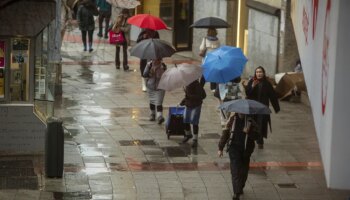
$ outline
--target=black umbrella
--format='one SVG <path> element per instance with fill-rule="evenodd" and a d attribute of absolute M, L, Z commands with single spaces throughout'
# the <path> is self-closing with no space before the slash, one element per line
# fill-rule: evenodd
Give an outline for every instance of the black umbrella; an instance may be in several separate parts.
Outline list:
<path fill-rule="evenodd" d="M 130 53 L 131 56 L 135 56 L 142 59 L 159 59 L 172 56 L 175 52 L 176 51 L 174 47 L 169 43 L 163 40 L 157 39 L 147 39 L 140 42 L 133 47 L 131 48 Z"/>
<path fill-rule="evenodd" d="M 222 19 L 214 17 L 204 17 L 206 18 L 202 18 L 193 23 L 190 27 L 197 28 L 228 28 L 229 26 L 229 24 L 225 21 Z"/>

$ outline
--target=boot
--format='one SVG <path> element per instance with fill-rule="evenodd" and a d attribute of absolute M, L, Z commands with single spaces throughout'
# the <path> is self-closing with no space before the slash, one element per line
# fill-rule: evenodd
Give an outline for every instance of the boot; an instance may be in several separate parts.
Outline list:
<path fill-rule="evenodd" d="M 183 140 L 182 143 L 187 143 L 193 136 L 191 132 L 191 130 L 185 130 L 185 135 Z"/>
<path fill-rule="evenodd" d="M 162 112 L 157 112 L 157 118 L 158 124 L 162 124 L 165 120 L 163 116 L 162 117 Z"/>
<path fill-rule="evenodd" d="M 93 51 L 92 44 L 93 43 L 89 43 L 89 52 L 92 52 Z"/>
<path fill-rule="evenodd" d="M 192 148 L 197 148 L 198 144 L 198 140 L 197 139 L 193 139 Z"/>
<path fill-rule="evenodd" d="M 198 144 L 198 133 L 196 134 L 194 134 L 194 140 L 193 138 L 192 148 L 197 148 Z"/>
<path fill-rule="evenodd" d="M 82 50 L 87 51 L 87 46 L 85 42 L 84 45 L 84 49 Z"/>
<path fill-rule="evenodd" d="M 142 91 L 145 92 L 147 91 L 146 83 L 146 79 L 144 78 L 142 78 Z"/>
<path fill-rule="evenodd" d="M 155 111 L 153 110 L 151 110 L 151 112 L 149 120 L 151 121 L 155 121 L 155 116 L 156 118 Z"/>

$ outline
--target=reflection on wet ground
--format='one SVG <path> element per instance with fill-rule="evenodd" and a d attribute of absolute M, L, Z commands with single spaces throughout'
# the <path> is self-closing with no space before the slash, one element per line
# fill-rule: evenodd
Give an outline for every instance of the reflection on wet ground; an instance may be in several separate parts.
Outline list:
<path fill-rule="evenodd" d="M 92 196 L 91 192 L 85 191 L 87 192 L 82 191 L 80 192 L 53 192 L 53 198 L 56 200 L 74 199 L 78 200 L 82 200 L 91 199 L 92 197 Z"/>
<path fill-rule="evenodd" d="M 119 142 L 121 146 L 144 146 L 155 145 L 157 144 L 153 141 L 155 140 L 130 140 L 132 141 L 124 140 L 120 140 Z"/>

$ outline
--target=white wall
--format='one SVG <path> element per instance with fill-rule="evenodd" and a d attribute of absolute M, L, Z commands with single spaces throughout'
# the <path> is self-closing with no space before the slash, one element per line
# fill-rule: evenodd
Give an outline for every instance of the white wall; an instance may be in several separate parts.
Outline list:
<path fill-rule="evenodd" d="M 248 62 L 246 66 L 245 71 L 246 75 L 253 75 L 256 67 L 261 66 L 265 68 L 267 74 L 270 76 L 274 75 L 276 73 L 277 61 L 277 53 L 279 22 L 277 17 L 272 15 L 267 14 L 254 9 L 249 9 L 249 13 L 248 32 L 249 30 L 248 39 Z"/>
<path fill-rule="evenodd" d="M 350 147 L 349 143 L 350 139 L 350 132 L 347 125 L 350 109 L 348 101 L 350 96 L 349 90 L 347 84 L 347 80 L 350 73 L 349 63 L 350 41 L 349 37 L 350 29 L 349 19 L 350 15 L 348 11 L 350 6 L 350 1 L 342 0 L 320 0 L 318 6 L 313 4 L 313 0 L 302 1 L 292 0 L 292 18 L 305 78 L 310 100 L 323 163 L 328 187 L 343 189 L 350 189 Z M 327 2 L 330 2 L 329 9 L 327 13 Z"/>

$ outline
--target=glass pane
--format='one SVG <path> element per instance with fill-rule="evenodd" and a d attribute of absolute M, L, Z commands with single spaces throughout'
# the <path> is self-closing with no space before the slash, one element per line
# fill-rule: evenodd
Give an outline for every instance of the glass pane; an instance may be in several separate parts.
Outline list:
<path fill-rule="evenodd" d="M 159 17 L 165 22 L 168 27 L 172 27 L 174 26 L 173 21 L 173 5 L 172 0 L 161 0 L 159 11 Z"/>
<path fill-rule="evenodd" d="M 0 99 L 3 99 L 4 97 L 4 92 L 5 91 L 4 89 L 5 87 L 4 82 L 5 84 L 4 80 L 4 76 L 5 70 L 4 72 L 5 66 L 5 56 L 6 52 L 5 45 L 5 41 L 0 41 Z"/>
<path fill-rule="evenodd" d="M 11 76 L 10 79 L 10 101 L 29 101 L 29 86 L 28 82 L 29 78 L 29 54 L 30 40 L 28 39 L 16 38 L 11 40 L 11 59 L 10 72 Z"/>

